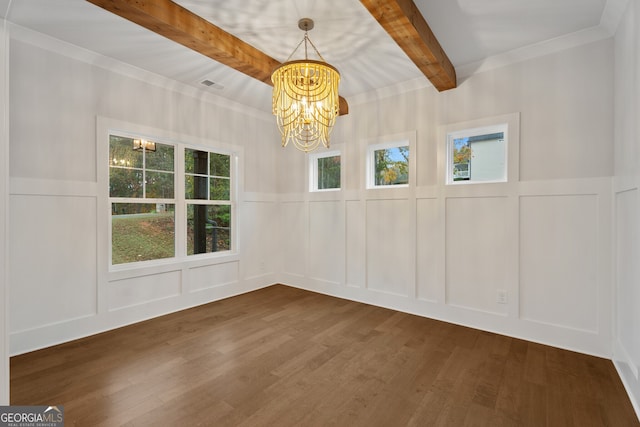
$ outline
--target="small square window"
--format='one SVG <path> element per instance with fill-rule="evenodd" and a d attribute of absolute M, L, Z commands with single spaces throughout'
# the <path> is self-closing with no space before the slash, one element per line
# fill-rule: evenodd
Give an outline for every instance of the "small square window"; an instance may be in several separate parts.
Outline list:
<path fill-rule="evenodd" d="M 447 184 L 507 182 L 507 124 L 499 125 L 453 132 L 447 135 Z"/>
<path fill-rule="evenodd" d="M 336 151 L 329 152 L 315 153 L 309 156 L 310 162 L 309 166 L 310 170 L 310 191 L 323 191 L 340 190 L 341 186 L 341 157 L 340 152 Z"/>
<path fill-rule="evenodd" d="M 408 186 L 409 182 L 409 166 L 410 150 L 409 141 L 401 141 L 370 146 L 368 153 L 368 188 L 389 187 L 397 187 Z"/>

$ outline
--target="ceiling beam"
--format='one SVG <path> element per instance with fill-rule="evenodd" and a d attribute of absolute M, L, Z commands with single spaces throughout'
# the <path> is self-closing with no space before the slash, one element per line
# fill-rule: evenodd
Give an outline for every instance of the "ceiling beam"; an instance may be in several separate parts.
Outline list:
<path fill-rule="evenodd" d="M 360 0 L 373 16 L 431 82 L 438 91 L 442 91 L 454 88 L 457 86 L 455 69 L 422 15 L 412 0 Z"/>
<path fill-rule="evenodd" d="M 266 54 L 183 7 L 169 0 L 87 0 L 87 1 L 210 58 L 267 84 L 272 85 L 271 74 L 281 63 Z M 348 105 L 345 99 L 340 96 L 340 115 L 348 114 Z"/>

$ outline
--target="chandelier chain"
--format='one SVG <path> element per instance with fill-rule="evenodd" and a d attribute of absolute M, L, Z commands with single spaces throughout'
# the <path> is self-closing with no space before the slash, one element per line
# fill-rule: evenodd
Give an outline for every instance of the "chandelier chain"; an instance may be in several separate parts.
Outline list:
<path fill-rule="evenodd" d="M 306 32 L 305 33 L 305 59 L 307 59 L 306 55 L 306 41 L 308 41 L 311 45 L 318 56 L 323 62 L 327 62 L 326 61 L 322 56 L 316 47 L 308 36 Z"/>
<path fill-rule="evenodd" d="M 308 59 L 308 48 L 307 43 L 309 43 L 313 48 L 315 52 L 318 56 L 323 62 L 327 62 L 324 58 L 320 53 L 314 44 L 311 40 L 308 35 L 308 31 L 305 31 L 305 33 L 304 37 L 298 44 L 291 54 L 289 55 L 285 61 L 285 63 L 290 61 L 294 54 L 295 54 L 302 44 L 304 41 L 305 59 Z"/>
<path fill-rule="evenodd" d="M 295 53 L 299 48 L 301 45 L 305 40 L 306 39 L 302 39 L 298 44 L 291 54 L 289 56 L 285 61 L 285 63 L 290 61 L 290 60 Z M 305 60 L 306 58 L 306 52 L 305 54 Z"/>

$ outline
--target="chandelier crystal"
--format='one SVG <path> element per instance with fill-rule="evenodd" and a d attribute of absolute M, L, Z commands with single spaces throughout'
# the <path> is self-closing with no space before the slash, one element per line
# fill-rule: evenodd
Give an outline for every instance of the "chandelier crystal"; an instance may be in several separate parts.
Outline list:
<path fill-rule="evenodd" d="M 308 37 L 308 31 L 313 28 L 313 20 L 304 18 L 299 21 L 298 27 L 306 32 L 304 37 L 290 56 L 287 61 L 275 69 L 271 77 L 274 86 L 273 93 L 273 113 L 277 118 L 278 127 L 282 135 L 282 146 L 285 147 L 290 141 L 300 150 L 306 152 L 315 150 L 320 144 L 328 148 L 330 144 L 329 136 L 335 123 L 336 118 L 339 114 L 339 101 L 338 88 L 340 80 L 340 75 L 337 69 L 326 62 Z M 305 48 L 305 59 L 288 61 L 304 41 Z M 307 44 L 311 45 L 321 60 L 309 60 L 307 56 Z"/>

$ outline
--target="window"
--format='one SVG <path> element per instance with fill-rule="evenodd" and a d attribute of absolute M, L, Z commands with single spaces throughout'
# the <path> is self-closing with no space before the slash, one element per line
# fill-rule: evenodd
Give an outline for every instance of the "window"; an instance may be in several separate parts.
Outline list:
<path fill-rule="evenodd" d="M 498 125 L 458 131 L 447 134 L 447 183 L 452 184 L 480 182 L 507 182 L 507 124 Z"/>
<path fill-rule="evenodd" d="M 368 188 L 387 187 L 408 186 L 409 182 L 409 161 L 410 150 L 409 141 L 396 142 L 374 145 L 369 147 L 368 160 Z"/>
<path fill-rule="evenodd" d="M 190 149 L 185 149 L 185 197 L 187 201 L 187 254 L 189 255 L 230 250 L 231 240 L 231 155 Z"/>
<path fill-rule="evenodd" d="M 232 247 L 233 188 L 232 179 L 234 168 L 231 154 L 191 148 L 179 143 L 169 144 L 126 136 L 111 134 L 109 138 L 109 202 L 110 208 L 111 266 L 138 262 L 187 257 L 192 255 L 231 251 Z"/>
<path fill-rule="evenodd" d="M 310 163 L 310 191 L 324 191 L 339 190 L 341 187 L 341 156 L 339 151 L 315 153 L 309 155 Z"/>
<path fill-rule="evenodd" d="M 111 209 L 112 265 L 166 258 L 175 257 L 175 193 L 174 188 L 175 176 L 174 172 L 175 154 L 174 146 L 120 136 L 111 135 L 109 141 L 109 192 Z"/>

